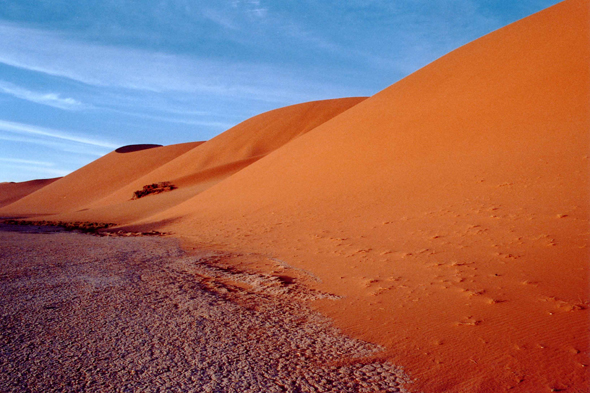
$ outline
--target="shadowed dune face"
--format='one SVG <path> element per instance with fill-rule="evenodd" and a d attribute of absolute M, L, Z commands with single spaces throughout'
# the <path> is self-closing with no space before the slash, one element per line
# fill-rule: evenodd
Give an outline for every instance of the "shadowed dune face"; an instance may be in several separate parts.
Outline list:
<path fill-rule="evenodd" d="M 316 306 L 335 318 L 344 331 L 386 347 L 392 360 L 405 367 L 417 381 L 413 389 L 428 391 L 536 391 L 586 388 L 588 384 L 588 286 L 589 234 L 590 58 L 589 1 L 569 0 L 462 47 L 295 140 L 210 189 L 150 220 L 178 219 L 164 228 L 195 242 L 272 256 L 317 275 L 323 282 L 310 284 L 345 297 L 339 301 L 316 302 Z"/>
<path fill-rule="evenodd" d="M 0 208 L 15 202 L 23 197 L 44 187 L 60 179 L 61 178 L 53 178 L 51 179 L 42 179 L 23 182 L 14 182 L 0 183 Z"/>
<path fill-rule="evenodd" d="M 151 144 L 135 144 L 133 145 L 129 145 L 121 147 L 115 150 L 115 152 L 120 153 L 128 153 L 143 150 L 149 149 L 157 147 L 161 147 L 163 145 Z"/>

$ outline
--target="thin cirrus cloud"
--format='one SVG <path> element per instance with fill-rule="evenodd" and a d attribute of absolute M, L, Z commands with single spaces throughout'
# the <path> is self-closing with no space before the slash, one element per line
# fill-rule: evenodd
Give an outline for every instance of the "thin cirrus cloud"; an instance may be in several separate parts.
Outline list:
<path fill-rule="evenodd" d="M 113 149 L 120 146 L 110 142 L 98 140 L 82 136 L 75 135 L 59 130 L 21 123 L 0 120 L 0 131 L 2 131 L 18 135 L 46 137 L 52 139 L 86 145 L 106 149 Z"/>
<path fill-rule="evenodd" d="M 16 171 L 20 173 L 24 173 L 41 174 L 47 176 L 64 176 L 71 172 L 71 170 L 57 168 L 55 163 L 42 161 L 11 158 L 4 158 L 0 157 L 0 162 L 4 171 Z M 2 173 L 1 169 L 0 173 Z"/>
<path fill-rule="evenodd" d="M 79 101 L 69 97 L 62 97 L 57 93 L 48 93 L 32 91 L 8 82 L 0 80 L 0 93 L 8 94 L 14 97 L 35 103 L 52 107 L 65 110 L 80 110 L 88 108 L 90 107 L 84 104 Z"/>
<path fill-rule="evenodd" d="M 9 170 L 12 174 L 15 170 L 22 174 L 33 174 L 25 179 L 29 180 L 38 176 L 38 175 L 59 177 L 64 176 L 72 172 L 71 170 L 62 169 L 43 166 L 36 165 L 18 164 L 13 164 L 9 163 L 6 165 L 2 165 L 2 168 L 0 168 L 0 176 L 3 175 L 8 176 L 8 174 L 4 174 L 2 170 Z M 21 179 L 16 181 L 22 181 Z"/>
<path fill-rule="evenodd" d="M 159 121 L 164 122 L 176 123 L 188 125 L 199 126 L 207 126 L 216 128 L 224 130 L 229 128 L 235 125 L 234 123 L 218 121 L 197 120 L 185 119 L 171 117 L 161 116 L 149 115 L 142 113 L 138 113 L 118 111 L 131 116 L 138 117 L 146 119 Z"/>
<path fill-rule="evenodd" d="M 24 164 L 40 166 L 49 167 L 53 167 L 55 164 L 51 162 L 40 161 L 23 159 L 8 158 L 4 158 L 0 157 L 0 162 L 2 162 L 14 164 Z"/>
<path fill-rule="evenodd" d="M 58 139 L 31 137 L 20 135 L 5 133 L 4 134 L 0 128 L 0 141 L 3 141 L 11 143 L 18 143 L 19 146 L 30 145 L 40 146 L 64 153 L 70 153 L 69 155 L 76 157 L 82 156 L 87 158 L 92 157 L 100 157 L 107 153 L 113 149 L 109 149 L 73 142 L 61 141 Z"/>
<path fill-rule="evenodd" d="M 242 27 L 244 20 L 244 16 L 258 19 L 265 18 L 268 13 L 268 8 L 261 6 L 260 1 L 258 0 L 234 0 L 229 4 L 217 3 L 212 7 L 200 8 L 200 14 L 201 16 L 217 24 L 223 28 L 233 30 L 243 30 Z"/>
<path fill-rule="evenodd" d="M 79 42 L 55 32 L 22 27 L 9 23 L 0 23 L 0 62 L 10 66 L 66 78 L 96 86 L 135 89 L 157 92 L 173 91 L 205 94 L 229 97 L 246 97 L 268 102 L 278 102 L 296 99 L 303 101 L 333 90 L 334 86 L 320 83 L 308 87 L 293 73 L 268 64 L 236 63 L 179 55 Z"/>

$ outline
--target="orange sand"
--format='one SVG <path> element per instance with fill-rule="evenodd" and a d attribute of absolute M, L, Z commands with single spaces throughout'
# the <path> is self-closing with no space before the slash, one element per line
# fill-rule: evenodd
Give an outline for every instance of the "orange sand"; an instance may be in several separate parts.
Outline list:
<path fill-rule="evenodd" d="M 318 301 L 311 305 L 331 317 L 346 333 L 384 346 L 386 358 L 403 367 L 416 382 L 408 388 L 426 392 L 567 391 L 576 392 L 588 390 L 589 343 L 590 179 L 590 0 L 568 0 L 462 47 L 372 97 L 329 116 L 305 129 L 275 143 L 289 117 L 279 112 L 270 128 L 245 127 L 240 137 L 223 134 L 150 172 L 163 175 L 137 177 L 115 188 L 127 195 L 153 181 L 178 181 L 181 189 L 134 201 L 145 204 L 146 214 L 136 210 L 134 227 L 172 231 L 189 245 L 240 252 L 266 266 L 280 260 L 292 267 L 271 266 L 271 274 L 291 275 L 315 288 L 340 295 L 343 299 Z M 37 212 L 43 204 L 24 203 L 51 187 L 56 189 L 65 178 L 1 210 Z M 114 201 L 87 211 L 100 218 L 132 206 L 119 200 Z M 206 181 L 211 183 L 161 206 L 159 213 L 149 206 Z M 263 145 L 260 151 L 250 148 L 250 137 Z M 88 190 L 88 180 L 77 179 L 74 184 Z M 216 178 L 218 170 L 233 175 Z"/>
<path fill-rule="evenodd" d="M 0 183 L 0 207 L 2 207 L 13 203 L 27 195 L 59 179 L 60 178 L 54 178 L 50 179 L 33 180 L 24 182 L 8 182 Z"/>

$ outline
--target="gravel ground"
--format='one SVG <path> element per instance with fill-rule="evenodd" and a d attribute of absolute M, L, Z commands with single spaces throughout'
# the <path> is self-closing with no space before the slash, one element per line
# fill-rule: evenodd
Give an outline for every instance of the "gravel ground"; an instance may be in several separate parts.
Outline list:
<path fill-rule="evenodd" d="M 62 232 L 56 229 L 16 228 L 0 226 L 0 392 L 19 392 L 83 391 L 92 392 L 169 392 L 402 392 L 403 372 L 388 363 L 360 361 L 380 350 L 375 346 L 343 336 L 324 318 L 301 305 L 297 298 L 325 296 L 310 292 L 268 276 L 230 271 L 214 265 L 219 255 L 190 256 L 181 250 L 175 240 L 155 237 L 104 237 Z"/>

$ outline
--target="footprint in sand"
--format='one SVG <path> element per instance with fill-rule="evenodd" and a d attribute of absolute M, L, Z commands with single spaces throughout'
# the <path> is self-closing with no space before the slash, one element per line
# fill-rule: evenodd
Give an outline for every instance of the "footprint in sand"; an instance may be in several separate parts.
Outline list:
<path fill-rule="evenodd" d="M 479 290 L 471 289 L 464 289 L 463 292 L 469 297 L 480 296 L 486 293 L 486 290 L 484 289 Z"/>
<path fill-rule="evenodd" d="M 496 304 L 503 303 L 507 302 L 507 300 L 494 298 L 486 298 L 486 302 L 489 304 Z"/>
<path fill-rule="evenodd" d="M 575 301 L 567 301 L 554 297 L 547 297 L 546 296 L 539 298 L 539 301 L 552 303 L 558 311 L 566 312 L 583 311 L 588 310 L 589 306 L 590 306 L 590 302 L 581 300 Z"/>
<path fill-rule="evenodd" d="M 483 321 L 472 317 L 473 316 L 468 316 L 459 321 L 454 324 L 457 326 L 476 326 L 480 325 Z"/>

